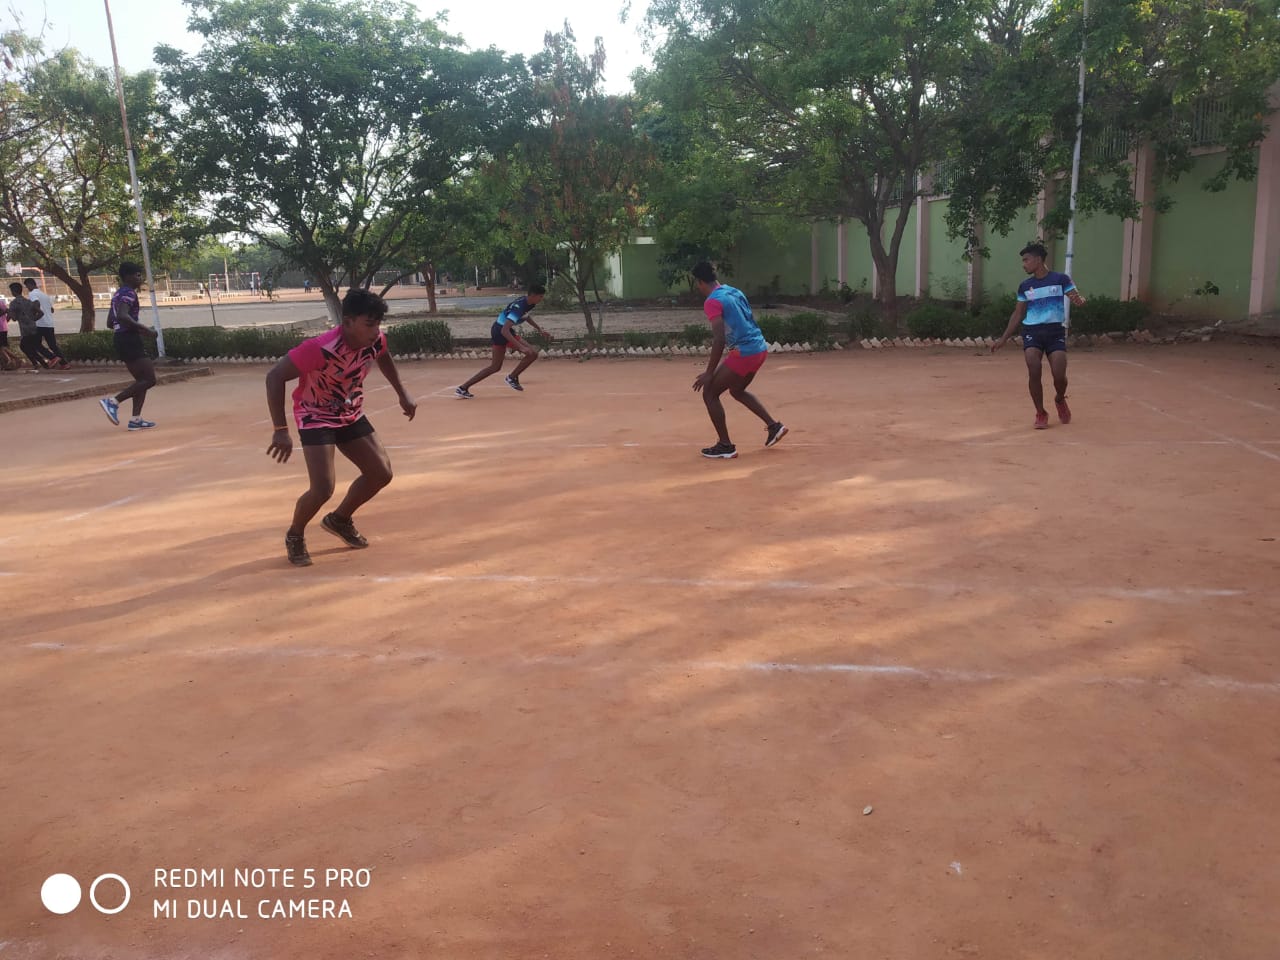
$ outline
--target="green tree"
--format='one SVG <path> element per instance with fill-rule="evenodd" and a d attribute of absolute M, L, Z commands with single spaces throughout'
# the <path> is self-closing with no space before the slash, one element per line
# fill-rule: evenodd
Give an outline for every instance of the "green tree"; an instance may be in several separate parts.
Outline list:
<path fill-rule="evenodd" d="M 890 4 L 858 0 L 655 0 L 648 17 L 667 32 L 655 68 L 669 75 L 668 88 L 682 83 L 695 110 L 704 110 L 723 149 L 751 164 L 762 200 L 783 205 L 793 216 L 857 220 L 865 227 L 878 279 L 879 295 L 889 311 L 895 310 L 897 262 L 920 171 L 945 157 L 949 130 L 945 121 L 954 104 L 978 9 L 972 0 L 914 0 Z"/>
<path fill-rule="evenodd" d="M 600 88 L 606 58 L 599 38 L 590 57 L 579 56 L 569 24 L 562 31 L 545 35 L 543 51 L 530 60 L 536 118 L 518 144 L 490 168 L 488 180 L 502 200 L 507 238 L 521 259 L 533 259 L 538 252 L 561 247 L 568 255 L 568 273 L 589 332 L 596 332 L 588 292 L 599 302 L 604 258 L 619 249 L 639 223 L 638 191 L 651 161 L 651 148 L 637 129 L 631 98 L 603 94 Z"/>
<path fill-rule="evenodd" d="M 341 311 L 337 291 L 342 285 L 367 286 L 379 270 L 416 259 L 414 217 L 433 192 L 485 156 L 494 143 L 520 121 L 523 64 L 493 49 L 471 53 L 408 5 L 372 0 L 333 3 L 311 0 L 190 0 L 189 28 L 204 38 L 200 51 L 189 56 L 166 46 L 156 51 L 173 110 L 172 126 L 191 180 L 206 191 L 219 230 L 238 233 L 273 249 L 316 280 L 335 320 Z"/>
<path fill-rule="evenodd" d="M 1092 3 L 1085 38 L 1087 72 L 1079 210 L 1133 218 L 1143 213 L 1135 202 L 1130 154 L 1142 142 L 1154 149 L 1159 180 L 1173 180 L 1189 171 L 1194 148 L 1210 144 L 1226 147 L 1225 164 L 1201 186 L 1220 191 L 1232 179 L 1256 176 L 1257 144 L 1269 119 L 1268 91 L 1280 76 L 1280 2 L 1276 0 L 1159 0 L 1147 3 Z M 974 218 L 1004 233 L 1042 187 L 1045 177 L 1064 176 L 1070 171 L 1077 126 L 1077 65 L 1085 23 L 1079 0 L 1040 5 L 1021 0 L 1008 0 L 1004 18 L 988 24 L 965 77 L 962 107 L 953 114 L 953 151 L 948 163 L 949 231 L 958 236 Z M 1051 233 L 1064 230 L 1069 216 L 1069 192 L 1063 189 L 1044 227 Z M 1156 209 L 1167 208 L 1167 199 L 1157 198 Z"/>
<path fill-rule="evenodd" d="M 700 260 L 713 260 L 722 276 L 733 276 L 736 245 L 751 221 L 780 213 L 776 204 L 770 206 L 760 194 L 748 163 L 720 147 L 715 130 L 706 123 L 705 113 L 695 108 L 689 86 L 670 72 L 660 71 L 641 75 L 636 90 L 644 105 L 640 115 L 640 127 L 653 145 L 656 159 L 644 184 L 642 219 L 655 238 L 659 256 L 659 279 L 669 287 L 683 280 L 690 285 L 689 269 Z"/>
<path fill-rule="evenodd" d="M 38 39 L 11 32 L 0 40 L 13 54 L 13 64 L 0 89 L 0 232 L 40 268 L 64 282 L 81 302 L 81 330 L 93 330 L 96 312 L 90 274 L 115 268 L 122 259 L 140 259 L 140 245 L 114 80 L 108 71 L 85 60 L 73 49 L 45 56 Z M 159 117 L 155 74 L 146 72 L 125 76 L 122 83 L 132 133 L 139 179 L 143 186 L 148 237 L 154 260 L 161 262 L 185 243 L 195 226 L 178 191 L 175 163 L 155 130 Z"/>

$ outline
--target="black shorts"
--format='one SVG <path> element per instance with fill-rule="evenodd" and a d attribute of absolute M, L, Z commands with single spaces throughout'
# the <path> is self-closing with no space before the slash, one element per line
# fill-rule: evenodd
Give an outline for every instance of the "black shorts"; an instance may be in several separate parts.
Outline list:
<path fill-rule="evenodd" d="M 141 335 L 136 333 L 124 334 L 117 332 L 114 337 L 114 344 L 117 355 L 120 360 L 127 363 L 142 359 L 147 357 L 147 351 Z"/>
<path fill-rule="evenodd" d="M 1053 323 L 1028 326 L 1024 326 L 1022 335 L 1023 349 L 1038 349 L 1047 355 L 1059 351 L 1065 351 L 1067 347 L 1065 325 Z"/>
<path fill-rule="evenodd" d="M 503 334 L 504 323 L 496 322 L 491 326 L 491 341 L 493 346 L 502 346 L 511 349 L 513 346 L 507 338 Z M 518 336 L 513 324 L 513 332 Z"/>
<path fill-rule="evenodd" d="M 352 424 L 341 427 L 324 427 L 299 429 L 300 443 L 304 446 L 339 445 L 376 433 L 367 417 L 363 416 Z"/>
<path fill-rule="evenodd" d="M 9 337 L 7 332 L 0 332 L 0 348 L 7 348 L 9 344 Z"/>

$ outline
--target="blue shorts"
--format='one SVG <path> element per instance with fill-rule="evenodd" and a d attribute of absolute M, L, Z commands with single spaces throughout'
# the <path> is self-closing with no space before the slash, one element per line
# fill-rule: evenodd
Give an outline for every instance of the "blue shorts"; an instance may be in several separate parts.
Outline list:
<path fill-rule="evenodd" d="M 1059 351 L 1063 351 L 1067 349 L 1065 328 L 1063 324 L 1054 323 L 1024 326 L 1022 337 L 1023 349 L 1037 349 L 1047 355 Z"/>
<path fill-rule="evenodd" d="M 510 342 L 503 334 L 504 323 L 500 322 L 495 322 L 491 328 L 491 341 L 494 346 L 503 346 L 510 349 L 513 345 Z M 514 324 L 512 330 L 517 336 L 519 335 Z"/>

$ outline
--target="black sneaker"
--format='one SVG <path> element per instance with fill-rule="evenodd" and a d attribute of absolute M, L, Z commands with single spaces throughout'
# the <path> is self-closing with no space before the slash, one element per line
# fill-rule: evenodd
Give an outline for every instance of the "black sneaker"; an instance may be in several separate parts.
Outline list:
<path fill-rule="evenodd" d="M 455 396 L 464 399 L 471 399 L 475 397 L 469 390 L 459 385 L 455 390 Z"/>
<path fill-rule="evenodd" d="M 285 543 L 288 561 L 295 566 L 307 566 L 312 565 L 312 560 L 307 549 L 303 535 L 286 534 Z"/>
<path fill-rule="evenodd" d="M 336 513 L 331 512 L 322 519 L 321 524 L 324 529 L 345 541 L 350 547 L 360 549 L 368 546 L 368 541 L 355 528 L 352 520 L 340 518 Z"/>
<path fill-rule="evenodd" d="M 514 390 L 523 392 L 523 388 L 516 377 L 508 375 L 505 379 L 506 384 Z"/>
<path fill-rule="evenodd" d="M 770 447 L 774 445 L 784 437 L 788 433 L 788 428 L 780 422 L 775 422 L 767 428 L 767 436 L 765 446 Z"/>
<path fill-rule="evenodd" d="M 702 457 L 716 459 L 733 459 L 737 457 L 736 448 L 732 443 L 728 444 L 718 441 L 715 445 L 701 450 Z"/>

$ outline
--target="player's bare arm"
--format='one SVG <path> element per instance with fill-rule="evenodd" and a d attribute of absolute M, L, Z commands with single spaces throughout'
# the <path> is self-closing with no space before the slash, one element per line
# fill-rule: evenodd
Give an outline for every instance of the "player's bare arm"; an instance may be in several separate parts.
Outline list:
<path fill-rule="evenodd" d="M 1009 323 L 1005 331 L 997 341 L 991 346 L 991 352 L 995 353 L 1013 336 L 1025 317 L 1028 305 L 1024 302 L 1017 302 L 1011 315 Z"/>
<path fill-rule="evenodd" d="M 287 356 L 280 359 L 268 373 L 266 379 L 267 400 L 273 431 L 267 454 L 280 463 L 288 462 L 293 446 L 288 425 L 288 420 L 285 409 L 286 383 L 299 377 L 300 373 L 292 361 Z"/>
<path fill-rule="evenodd" d="M 718 316 L 709 320 L 712 330 L 712 344 L 707 369 L 695 379 L 693 386 L 694 391 L 699 391 L 711 381 L 721 360 L 725 345 L 725 330 L 723 318 Z"/>
<path fill-rule="evenodd" d="M 399 377 L 398 371 L 390 354 L 385 352 L 376 358 L 378 367 L 396 392 L 403 412 L 409 420 L 413 419 L 416 413 L 416 402 L 405 390 Z"/>

